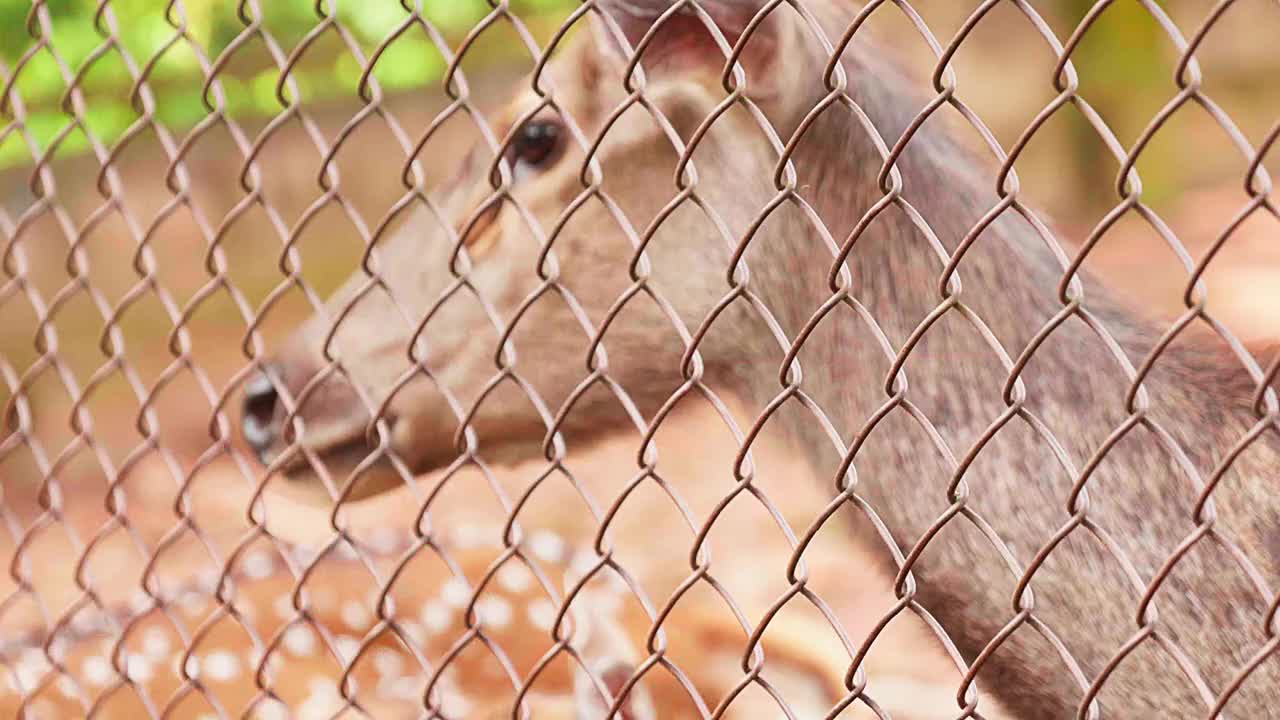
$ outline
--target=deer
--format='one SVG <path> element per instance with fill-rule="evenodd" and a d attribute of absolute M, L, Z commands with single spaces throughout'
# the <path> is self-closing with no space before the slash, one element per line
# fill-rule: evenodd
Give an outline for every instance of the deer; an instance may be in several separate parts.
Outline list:
<path fill-rule="evenodd" d="M 262 551 L 226 578 L 181 589 L 161 608 L 110 607 L 47 643 L 7 641 L 0 649 L 7 671 L 0 687 L 0 715 L 42 720 L 88 715 L 106 720 L 156 716 L 201 720 L 217 717 L 280 718 L 417 717 L 427 710 L 449 720 L 527 717 L 536 720 L 602 720 L 610 714 L 630 720 L 700 718 L 710 711 L 699 703 L 727 703 L 722 717 L 738 720 L 780 717 L 780 709 L 761 692 L 742 694 L 737 670 L 749 638 L 732 617 L 703 602 L 670 617 L 665 661 L 632 680 L 638 664 L 646 659 L 651 619 L 638 604 L 625 602 L 626 587 L 616 578 L 585 576 L 595 556 L 554 536 L 538 535 L 534 554 L 542 577 L 556 581 L 549 594 L 532 567 L 497 544 L 475 544 L 461 531 L 445 537 L 436 549 L 452 562 L 436 562 L 430 551 L 414 553 L 411 537 L 389 549 L 363 548 L 365 559 L 388 569 L 413 556 L 412 583 L 396 584 L 385 595 L 369 582 L 369 568 L 351 555 L 315 556 L 286 546 L 286 553 L 315 562 L 314 581 L 299 581 L 281 557 Z M 806 717 L 823 712 L 843 695 L 844 664 L 838 645 L 814 643 L 815 631 L 790 618 L 763 644 L 771 662 L 760 675 L 791 699 L 793 710 Z M 904 717 L 927 720 L 949 718 L 950 694 L 904 666 L 876 661 L 870 670 L 892 687 L 885 706 Z M 854 707 L 842 718 L 872 718 L 871 712 Z M 667 667 L 681 668 L 684 682 Z M 473 601 L 467 589 L 481 587 Z"/>
<path fill-rule="evenodd" d="M 479 455 L 492 463 L 555 456 L 560 442 L 652 429 L 674 405 L 732 395 L 759 410 L 749 431 L 783 433 L 825 483 L 832 502 L 866 520 L 849 532 L 881 549 L 904 607 L 939 625 L 966 673 L 953 698 L 956 717 L 982 717 L 994 699 L 1014 717 L 1270 717 L 1280 702 L 1275 660 L 1280 524 L 1280 415 L 1269 375 L 1232 344 L 1188 321 L 1169 328 L 1127 305 L 1078 258 L 1068 258 L 1037 214 L 1007 211 L 1006 177 L 972 149 L 957 126 L 925 112 L 933 101 L 880 39 L 860 30 L 867 15 L 843 0 L 596 0 L 574 16 L 583 31 L 563 34 L 452 179 L 402 215 L 371 252 L 371 270 L 360 270 L 247 379 L 242 424 L 243 439 L 272 472 L 344 502 L 377 495 Z M 737 477 L 747 473 L 748 436 Z"/>

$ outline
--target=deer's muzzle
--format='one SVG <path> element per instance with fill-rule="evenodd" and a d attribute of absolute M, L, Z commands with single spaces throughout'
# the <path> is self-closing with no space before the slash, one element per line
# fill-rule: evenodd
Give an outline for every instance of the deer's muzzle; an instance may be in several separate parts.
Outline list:
<path fill-rule="evenodd" d="M 388 463 L 377 459 L 377 441 L 368 437 L 370 412 L 349 382 L 338 372 L 320 373 L 312 364 L 292 357 L 267 363 L 244 384 L 240 430 L 245 443 L 263 465 L 301 483 L 321 485 L 325 476 L 336 491 L 358 479 L 347 495 L 367 495 L 384 489 L 398 478 Z M 388 416 L 388 425 L 394 425 L 395 419 Z"/>

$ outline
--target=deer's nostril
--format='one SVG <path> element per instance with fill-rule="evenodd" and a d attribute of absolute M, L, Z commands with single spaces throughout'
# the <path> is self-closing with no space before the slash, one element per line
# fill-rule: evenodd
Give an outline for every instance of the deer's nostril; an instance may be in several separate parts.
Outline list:
<path fill-rule="evenodd" d="M 242 434 L 246 441 L 264 463 L 268 462 L 268 452 L 276 437 L 275 413 L 277 401 L 277 394 L 275 389 L 267 375 L 259 372 L 246 383 L 243 405 Z"/>

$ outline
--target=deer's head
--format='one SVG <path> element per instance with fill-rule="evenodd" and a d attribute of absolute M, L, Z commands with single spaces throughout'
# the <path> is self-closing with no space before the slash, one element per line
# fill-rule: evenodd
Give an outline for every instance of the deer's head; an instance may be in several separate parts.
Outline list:
<path fill-rule="evenodd" d="M 757 20 L 757 3 L 721 0 L 664 16 L 668 2 L 602 2 L 557 56 L 491 119 L 489 140 L 476 147 L 452 181 L 408 214 L 402 228 L 379 243 L 375 282 L 359 271 L 329 303 L 327 312 L 311 318 L 247 387 L 244 436 L 265 461 L 278 460 L 293 478 L 315 482 L 318 457 L 337 486 L 354 477 L 352 496 L 376 492 L 401 483 L 390 462 L 369 460 L 371 438 L 382 437 L 412 473 L 443 465 L 476 442 L 489 460 L 505 452 L 538 453 L 559 413 L 567 417 L 555 426 L 571 433 L 625 426 L 654 411 L 690 376 L 712 372 L 716 363 L 742 366 L 742 352 L 686 358 L 689 337 L 727 295 L 735 247 L 777 192 L 773 178 L 781 146 L 819 95 L 824 58 L 807 19 L 786 5 Z M 729 85 L 741 87 L 750 103 L 726 103 L 724 68 L 729 50 L 745 36 Z M 305 452 L 277 457 L 296 433 Z M 786 234 L 785 220 L 769 220 L 760 232 Z M 639 69 L 629 68 L 630 46 L 643 52 Z M 381 435 L 369 424 L 380 417 Z"/>

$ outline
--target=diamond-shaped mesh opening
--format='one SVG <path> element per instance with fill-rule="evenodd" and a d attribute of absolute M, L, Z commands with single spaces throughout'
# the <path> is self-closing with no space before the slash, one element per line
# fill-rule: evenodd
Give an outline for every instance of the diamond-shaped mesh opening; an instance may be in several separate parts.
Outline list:
<path fill-rule="evenodd" d="M 0 3 L 0 399 L 5 405 L 0 451 L 0 707 L 7 716 L 585 718 L 1262 716 L 1275 702 L 1277 504 L 1266 483 L 1280 465 L 1275 310 L 1280 222 L 1269 172 L 1277 169 L 1272 3 L 942 2 L 567 0 L 336 3 Z"/>

